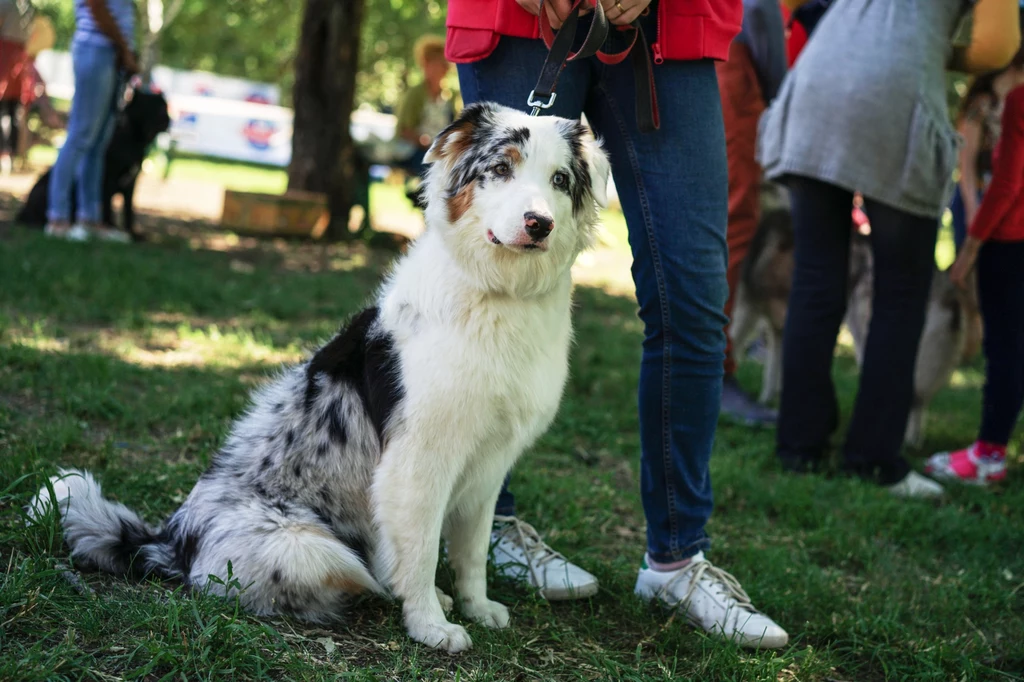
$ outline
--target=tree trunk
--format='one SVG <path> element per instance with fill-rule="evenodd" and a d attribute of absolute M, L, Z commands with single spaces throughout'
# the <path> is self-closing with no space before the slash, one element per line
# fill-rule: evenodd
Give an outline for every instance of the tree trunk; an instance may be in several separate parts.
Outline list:
<path fill-rule="evenodd" d="M 152 77 L 152 70 L 159 60 L 159 44 L 162 32 L 179 14 L 184 4 L 184 0 L 170 0 L 169 4 L 165 5 L 164 0 L 140 0 L 137 13 L 142 35 L 141 43 L 138 47 L 140 72 L 144 85 L 150 85 Z"/>
<path fill-rule="evenodd" d="M 331 218 L 326 234 L 327 238 L 337 240 L 349 237 L 348 218 L 352 203 L 352 190 L 355 173 L 355 152 L 350 133 L 350 118 L 354 104 L 361 24 L 365 0 L 306 0 L 305 9 L 295 64 L 296 74 L 293 95 L 294 119 L 291 160 L 288 171 L 288 189 L 325 193 Z"/>

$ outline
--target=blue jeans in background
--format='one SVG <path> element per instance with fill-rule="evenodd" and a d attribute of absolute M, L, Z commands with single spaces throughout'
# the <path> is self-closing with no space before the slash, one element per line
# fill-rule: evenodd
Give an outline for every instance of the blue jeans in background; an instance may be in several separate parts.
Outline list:
<path fill-rule="evenodd" d="M 962 191 L 958 182 L 950 205 L 950 210 L 952 215 L 953 233 L 956 250 L 958 253 L 966 238 L 969 225 L 967 225 L 965 208 Z M 982 201 L 983 193 L 978 190 L 978 202 Z"/>
<path fill-rule="evenodd" d="M 727 168 L 723 122 L 715 69 L 712 61 L 668 62 L 654 67 L 661 118 L 660 131 L 639 134 L 635 114 L 634 78 L 629 61 L 611 67 L 592 59 L 568 64 L 558 80 L 557 99 L 549 114 L 578 119 L 583 112 L 610 155 L 614 180 L 628 227 L 634 261 L 632 271 L 645 332 L 639 387 L 642 498 L 647 522 L 647 551 L 653 560 L 666 563 L 690 557 L 708 545 L 705 527 L 713 506 L 709 464 L 721 398 L 726 318 L 723 312 L 728 290 L 726 278 Z M 484 60 L 457 66 L 464 102 L 490 101 L 523 110 L 547 53 L 542 41 L 502 37 L 495 51 Z M 505 486 L 495 512 L 514 514 L 514 498 Z M 654 12 L 644 20 L 648 37 L 655 35 Z M 582 36 L 589 26 L 584 18 L 579 32 Z M 610 40 L 620 44 L 622 37 L 615 34 Z M 625 47 L 614 43 L 608 51 Z"/>
<path fill-rule="evenodd" d="M 119 74 L 116 66 L 115 51 L 112 46 L 83 41 L 74 41 L 71 48 L 75 82 L 75 89 L 67 129 L 67 137 L 50 175 L 48 217 L 51 222 L 67 222 L 71 220 L 71 194 L 73 186 L 77 194 L 77 222 L 100 223 L 102 219 L 102 193 L 105 153 L 114 129 Z"/>

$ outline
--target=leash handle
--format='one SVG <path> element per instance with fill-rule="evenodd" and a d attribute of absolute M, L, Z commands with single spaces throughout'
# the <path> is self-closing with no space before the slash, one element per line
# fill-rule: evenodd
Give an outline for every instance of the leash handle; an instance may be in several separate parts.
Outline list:
<path fill-rule="evenodd" d="M 531 108 L 531 116 L 538 116 L 542 110 L 550 109 L 555 102 L 557 81 L 561 72 L 568 62 L 593 56 L 606 65 L 619 64 L 631 55 L 635 82 L 637 123 L 641 132 L 649 132 L 659 129 L 660 123 L 653 70 L 647 41 L 637 18 L 628 26 L 617 27 L 621 31 L 632 31 L 632 39 L 625 49 L 616 53 L 606 53 L 600 49 L 607 40 L 610 27 L 600 0 L 576 0 L 557 34 L 553 31 L 545 6 L 545 1 L 541 0 L 538 17 L 540 34 L 549 50 L 536 85 L 527 98 L 527 106 Z M 579 21 L 584 9 L 593 9 L 594 15 L 590 27 L 578 52 L 571 51 L 576 35 Z"/>
<path fill-rule="evenodd" d="M 557 35 L 553 33 L 546 10 L 545 1 L 541 0 L 539 8 L 539 20 L 541 32 L 549 51 L 541 70 L 537 83 L 527 99 L 527 105 L 532 108 L 531 115 L 536 117 L 542 109 L 547 109 L 554 105 L 555 91 L 560 73 L 568 62 L 595 55 L 605 41 L 608 33 L 608 22 L 599 0 L 576 0 Z M 576 36 L 580 16 L 584 7 L 594 9 L 595 16 L 582 46 L 576 53 L 570 51 Z"/>

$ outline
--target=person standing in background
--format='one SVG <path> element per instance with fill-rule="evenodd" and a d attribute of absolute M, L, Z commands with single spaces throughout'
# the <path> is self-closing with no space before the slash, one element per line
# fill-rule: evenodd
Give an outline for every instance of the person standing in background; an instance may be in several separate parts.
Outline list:
<path fill-rule="evenodd" d="M 1006 474 L 1006 447 L 1020 417 L 1024 398 L 1024 54 L 1022 50 L 1005 73 L 1018 84 L 1005 98 L 1000 139 L 993 154 L 993 175 L 988 190 L 950 274 L 954 283 L 963 288 L 967 285 L 967 276 L 977 259 L 978 290 L 984 328 L 984 346 L 986 369 L 981 424 L 977 440 L 971 446 L 952 452 L 938 453 L 929 459 L 926 471 L 937 478 L 982 485 L 1004 479 Z"/>
<path fill-rule="evenodd" d="M 14 0 L 0 0 L 0 173 L 9 174 L 12 169 L 12 160 L 18 150 L 18 133 L 19 107 L 22 90 L 22 74 L 26 59 L 25 44 L 27 35 L 21 14 Z"/>
<path fill-rule="evenodd" d="M 756 158 L 756 142 L 758 122 L 762 113 L 778 91 L 787 69 L 785 30 L 778 0 L 745 0 L 741 32 L 730 45 L 728 60 L 716 64 L 726 136 L 729 182 L 728 223 L 727 231 L 729 296 L 724 313 L 731 318 L 740 275 L 760 220 L 760 199 L 762 172 Z M 773 425 L 777 417 L 775 410 L 762 406 L 740 386 L 736 378 L 735 348 L 726 328 L 727 344 L 721 406 L 720 410 L 723 415 L 747 425 Z"/>
<path fill-rule="evenodd" d="M 831 375 L 834 350 L 846 308 L 850 243 L 850 213 L 854 192 L 860 190 L 871 225 L 870 241 L 875 265 L 873 310 L 855 407 L 844 448 L 845 470 L 879 484 L 899 497 L 933 497 L 943 494 L 942 486 L 914 471 L 900 452 L 913 396 L 913 375 L 935 263 L 934 252 L 940 217 L 950 199 L 958 138 L 949 121 L 946 93 L 946 68 L 979 73 L 1002 67 L 1012 59 L 1020 44 L 1018 0 L 844 0 L 832 3 L 760 124 L 759 157 L 768 177 L 785 183 L 790 190 L 795 238 L 795 266 L 784 337 L 782 396 L 777 433 L 777 454 L 786 470 L 810 471 L 823 465 L 840 414 Z M 952 40 L 964 16 L 973 6 L 974 18 L 970 45 L 954 48 Z M 807 2 L 787 0 L 792 9 Z"/>
<path fill-rule="evenodd" d="M 428 35 L 420 38 L 414 46 L 414 58 L 423 75 L 423 80 L 405 91 L 397 107 L 396 126 L 398 137 L 412 147 L 411 154 L 400 163 L 401 167 L 413 176 L 412 181 L 417 185 L 425 170 L 423 158 L 433 139 L 453 121 L 459 110 L 457 94 L 445 89 L 443 82 L 451 67 L 445 56 L 445 41 L 442 37 Z M 411 200 L 418 194 L 418 186 L 410 189 Z"/>
<path fill-rule="evenodd" d="M 65 142 L 53 167 L 50 179 L 47 236 L 83 241 L 92 237 L 114 241 L 127 241 L 128 233 L 102 225 L 101 199 L 105 152 L 114 129 L 118 98 L 125 75 L 137 72 L 136 58 L 133 50 L 135 25 L 134 4 L 129 0 L 75 0 L 76 27 L 71 47 L 75 86 Z M 73 187 L 77 194 L 77 213 L 75 225 L 71 223 L 71 195 Z"/>

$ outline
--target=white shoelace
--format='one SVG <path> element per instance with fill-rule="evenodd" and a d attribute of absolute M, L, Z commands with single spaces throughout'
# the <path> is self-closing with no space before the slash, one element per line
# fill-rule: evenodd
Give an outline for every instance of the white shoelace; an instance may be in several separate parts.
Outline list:
<path fill-rule="evenodd" d="M 504 516 L 496 515 L 493 522 L 505 526 L 496 531 L 499 537 L 503 537 L 522 548 L 527 560 L 527 567 L 537 585 L 543 585 L 542 581 L 536 570 L 556 559 L 566 560 L 564 556 L 545 543 L 536 529 L 531 525 L 513 516 Z"/>
<path fill-rule="evenodd" d="M 753 613 L 758 613 L 752 604 L 751 600 L 736 578 L 726 571 L 715 566 L 706 560 L 691 563 L 678 571 L 669 581 L 658 590 L 658 596 L 667 603 L 672 604 L 671 591 L 677 584 L 689 574 L 690 582 L 682 598 L 675 602 L 674 606 L 686 605 L 692 597 L 701 580 L 706 577 L 719 595 L 737 607 Z"/>

